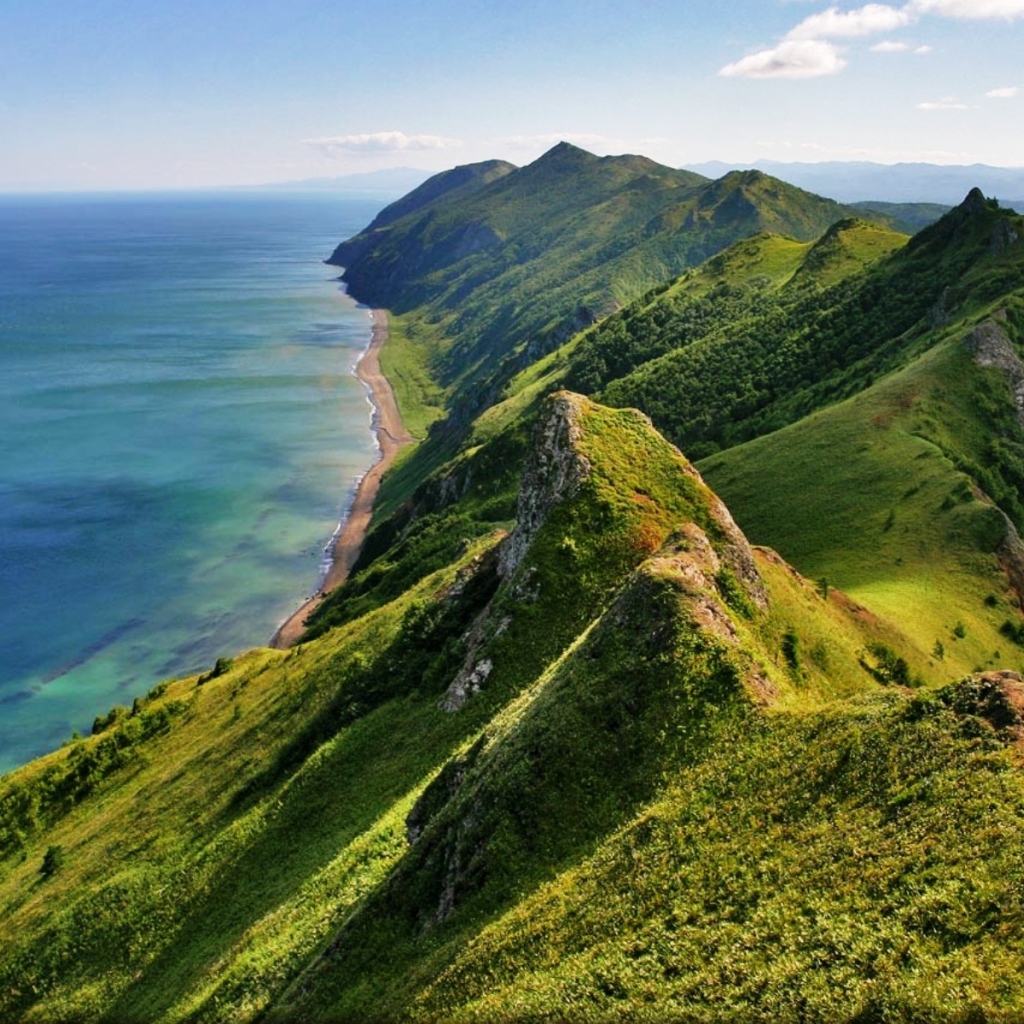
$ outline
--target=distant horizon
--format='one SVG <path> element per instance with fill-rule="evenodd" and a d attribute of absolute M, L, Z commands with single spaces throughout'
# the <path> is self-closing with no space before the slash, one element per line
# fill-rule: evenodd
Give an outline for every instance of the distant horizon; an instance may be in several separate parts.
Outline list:
<path fill-rule="evenodd" d="M 797 180 L 785 179 L 801 188 L 837 199 L 842 202 L 874 201 L 955 203 L 964 197 L 956 192 L 969 190 L 968 173 L 983 176 L 976 185 L 988 194 L 995 194 L 991 187 L 985 188 L 984 175 L 1020 175 L 1020 187 L 1001 192 L 997 197 L 1018 204 L 1024 201 L 1024 167 L 1004 166 L 983 163 L 963 164 L 945 164 L 922 161 L 901 161 L 893 163 L 859 160 L 784 161 L 761 158 L 751 162 L 711 160 L 680 165 L 680 169 L 692 170 L 714 178 L 735 170 L 778 170 L 778 176 L 795 173 Z M 254 194 L 266 192 L 314 195 L 347 194 L 398 198 L 434 175 L 459 165 L 437 170 L 400 165 L 369 171 L 247 184 L 235 183 L 210 186 L 120 187 L 115 188 L 59 189 L 53 188 L 0 189 L 0 198 L 7 199 L 22 197 L 129 196 Z M 857 185 L 857 173 L 874 176 L 874 181 L 885 181 L 884 174 L 902 169 L 928 169 L 936 172 L 934 180 L 946 175 L 959 176 L 956 185 L 937 200 L 927 185 L 915 185 L 923 194 L 917 198 L 908 185 L 888 185 L 889 193 L 894 187 L 901 194 L 896 198 L 887 198 L 886 186 L 880 185 L 883 194 L 869 194 L 871 185 Z M 609 154 L 609 156 L 646 155 L 637 154 Z"/>
<path fill-rule="evenodd" d="M 81 186 L 21 183 L 0 186 L 0 197 L 40 195 L 93 195 L 191 193 L 235 191 L 256 191 L 322 183 L 343 182 L 387 176 L 399 172 L 421 175 L 423 180 L 459 166 L 483 162 L 489 159 L 506 159 L 497 157 L 483 157 L 479 160 L 453 162 L 449 165 L 435 168 L 421 168 L 399 165 L 343 174 L 318 174 L 300 178 L 285 178 L 252 182 L 235 181 L 211 184 L 132 184 Z M 902 160 L 891 162 L 864 160 L 782 160 L 760 157 L 749 160 L 724 160 L 716 158 L 678 163 L 665 163 L 638 149 L 614 153 L 594 153 L 600 157 L 643 156 L 667 167 L 683 170 L 718 165 L 731 169 L 762 169 L 766 166 L 819 168 L 836 166 L 881 168 L 926 167 L 949 170 L 978 168 L 989 170 L 1024 173 L 1024 164 L 996 164 L 977 161 L 970 163 L 947 163 L 923 160 Z M 351 190 L 385 194 L 392 190 L 384 186 L 377 188 L 354 188 Z M 518 166 L 526 166 L 544 154 L 540 154 L 532 160 L 508 161 Z"/>

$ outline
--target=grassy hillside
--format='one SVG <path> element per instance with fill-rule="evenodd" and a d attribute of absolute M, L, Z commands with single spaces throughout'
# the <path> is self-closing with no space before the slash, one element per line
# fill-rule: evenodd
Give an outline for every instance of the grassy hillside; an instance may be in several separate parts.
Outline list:
<path fill-rule="evenodd" d="M 756 172 L 735 172 L 716 182 L 636 156 L 599 158 L 563 142 L 529 166 L 512 171 L 478 164 L 471 181 L 449 189 L 450 177 L 428 182 L 416 193 L 385 211 L 369 229 L 339 246 L 330 260 L 345 267 L 344 278 L 358 299 L 411 316 L 423 339 L 444 339 L 441 351 L 423 351 L 424 360 L 442 384 L 462 387 L 452 410 L 464 420 L 484 409 L 511 374 L 576 331 L 741 238 L 765 230 L 810 241 L 850 210 Z"/>
<path fill-rule="evenodd" d="M 679 827 L 743 802 L 743 822 L 767 821 L 793 845 L 771 846 L 777 867 L 745 876 L 750 907 L 819 826 L 813 787 L 827 787 L 835 757 L 829 729 L 880 756 L 870 735 L 943 737 L 943 772 L 984 752 L 978 778 L 1010 786 L 1004 743 L 970 703 L 894 696 L 879 704 L 833 704 L 879 690 L 878 653 L 913 652 L 900 632 L 862 616 L 835 592 L 826 599 L 769 553 L 752 551 L 716 497 L 641 417 L 563 393 L 547 403 L 531 439 L 515 532 L 482 539 L 400 598 L 288 653 L 255 652 L 207 677 L 175 682 L 80 740 L 4 780 L 0 1013 L 6 1019 L 338 1020 L 495 1013 L 523 979 L 534 1005 L 562 1006 L 567 982 L 576 998 L 638 1009 L 653 996 L 664 1008 L 689 997 L 695 960 L 686 959 L 633 999 L 632 930 L 670 944 L 681 920 L 718 919 L 707 886 L 684 881 L 697 865 L 678 843 Z M 929 873 L 894 903 L 911 923 L 925 892 L 945 892 L 974 836 L 968 800 L 948 812 L 963 845 L 931 852 Z M 626 851 L 666 908 L 663 916 L 635 915 L 618 874 L 600 908 L 586 895 L 589 879 L 611 870 Z M 875 802 L 914 809 L 890 824 L 885 872 L 896 872 L 914 852 L 919 800 L 896 792 L 882 767 Z M 521 956 L 522 920 L 560 913 L 575 899 L 590 910 L 553 929 L 541 962 Z M 756 768 L 789 748 L 822 779 L 797 798 Z M 955 986 L 971 970 L 972 956 L 936 956 L 929 946 L 920 955 L 936 985 Z M 723 851 L 717 868 L 730 878 L 748 832 L 702 828 L 703 842 Z M 786 935 L 820 891 L 810 885 L 774 914 Z M 930 901 L 928 912 L 945 928 L 968 928 L 961 909 Z M 1014 919 L 1012 902 L 994 910 L 982 899 L 978 912 L 994 933 Z M 567 978 L 555 968 L 564 953 L 599 966 Z M 869 837 L 875 810 L 851 804 L 852 823 Z M 787 973 L 781 970 L 761 994 L 785 1002 Z M 869 991 L 893 999 L 885 974 Z M 636 861 L 636 828 L 652 859 Z M 491 968 L 473 968 L 482 947 Z M 830 986 L 830 967 L 813 984 Z"/>
<path fill-rule="evenodd" d="M 1024 712 L 1024 380 L 1024 222 L 976 194 L 913 239 L 841 214 L 760 174 L 709 182 L 633 157 L 600 159 L 563 145 L 528 168 L 479 164 L 436 177 L 389 210 L 340 254 L 398 309 L 388 367 L 424 441 L 386 480 L 373 527 L 351 578 L 322 605 L 299 647 L 238 655 L 98 718 L 93 733 L 0 780 L 0 1021 L 66 1021 L 1014 1021 L 1023 1018 L 1021 896 Z M 703 245 L 715 255 L 677 276 Z M 699 456 L 708 483 L 672 442 Z M 616 405 L 561 389 L 568 382 Z"/>
<path fill-rule="evenodd" d="M 961 321 L 1024 284 L 1024 264 L 1017 245 L 999 247 L 993 233 L 1021 231 L 1019 218 L 991 206 L 978 194 L 887 258 L 830 286 L 806 293 L 792 287 L 768 292 L 749 286 L 736 294 L 726 287 L 694 309 L 689 305 L 665 310 L 659 337 L 664 354 L 641 352 L 635 369 L 620 375 L 617 367 L 602 378 L 569 373 L 569 384 L 597 392 L 612 405 L 637 405 L 649 412 L 656 424 L 694 456 L 702 456 L 786 425 L 819 408 L 856 393 L 936 342 L 935 332 L 949 322 Z M 601 349 L 603 331 L 616 329 L 610 323 L 595 332 L 589 348 Z M 687 321 L 698 315 L 696 331 Z"/>
<path fill-rule="evenodd" d="M 824 578 L 875 613 L 898 625 L 915 640 L 917 659 L 931 677 L 951 679 L 970 671 L 997 666 L 1024 669 L 1024 651 L 999 631 L 1008 620 L 1017 621 L 1020 595 L 1013 584 L 1005 545 L 1016 532 L 965 470 L 976 447 L 986 448 L 993 426 L 984 412 L 1001 390 L 1010 405 L 1007 384 L 976 366 L 959 333 L 947 341 L 858 396 L 768 436 L 705 460 L 701 465 L 752 538 L 775 548 L 813 579 Z"/>
<path fill-rule="evenodd" d="M 748 714 L 723 723 L 709 754 L 679 771 L 672 785 L 590 853 L 490 921 L 466 941 L 449 940 L 432 959 L 432 978 L 411 989 L 396 1006 L 408 1019 L 430 1021 L 638 1020 L 643 1021 L 897 1021 L 1012 1020 L 1020 1013 L 1020 902 L 1019 819 L 1023 809 L 1018 758 L 978 718 L 955 710 L 974 687 L 966 686 L 920 701 L 890 694 L 808 714 Z"/>

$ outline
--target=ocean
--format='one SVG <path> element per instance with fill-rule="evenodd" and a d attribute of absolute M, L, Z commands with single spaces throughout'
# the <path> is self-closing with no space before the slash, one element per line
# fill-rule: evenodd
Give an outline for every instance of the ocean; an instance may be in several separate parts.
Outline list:
<path fill-rule="evenodd" d="M 358 480 L 376 457 L 368 395 L 351 371 L 370 339 L 371 316 L 345 294 L 336 269 L 322 264 L 337 242 L 368 224 L 385 200 L 362 196 L 223 193 L 65 197 L 0 197 L 0 649 L 0 774 L 90 729 L 94 716 L 145 693 L 159 681 L 204 669 L 221 657 L 266 643 L 277 627 L 316 588 L 326 548 Z"/>

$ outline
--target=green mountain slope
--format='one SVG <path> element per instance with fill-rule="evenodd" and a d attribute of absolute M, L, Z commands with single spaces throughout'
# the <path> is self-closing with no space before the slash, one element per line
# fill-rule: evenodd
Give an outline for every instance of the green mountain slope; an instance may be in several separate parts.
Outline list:
<path fill-rule="evenodd" d="M 643 390 L 648 380 L 676 420 L 690 421 L 689 410 L 677 409 L 676 397 L 664 391 L 665 378 L 687 373 L 686 360 L 697 360 L 704 351 L 721 357 L 735 347 L 740 361 L 757 373 L 756 347 L 777 349 L 779 336 L 791 336 L 803 326 L 801 320 L 820 316 L 821 311 L 850 298 L 846 278 L 907 243 L 906 237 L 862 222 L 840 220 L 815 242 L 803 243 L 766 233 L 740 242 L 650 297 L 650 302 L 634 304 L 587 333 L 571 355 L 566 376 L 569 385 L 590 392 L 610 389 L 642 403 Z M 721 402 L 720 380 L 702 377 L 700 391 Z M 689 441 L 704 441 L 691 425 L 687 432 Z M 734 410 L 722 410 L 722 417 L 734 421 Z M 830 285 L 836 286 L 830 294 L 820 295 Z M 732 340 L 740 329 L 745 333 L 740 340 Z"/>
<path fill-rule="evenodd" d="M 927 677 L 951 677 L 983 667 L 1024 667 L 1024 652 L 1000 630 L 1007 621 L 1017 621 L 1022 594 L 1019 575 L 1020 543 L 1015 527 L 975 481 L 989 476 L 977 460 L 991 459 L 991 439 L 1008 430 L 1011 445 L 1021 443 L 1020 427 L 1012 420 L 1010 388 L 1000 371 L 980 367 L 971 351 L 976 332 L 957 332 L 903 370 L 886 377 L 860 395 L 780 431 L 705 460 L 700 464 L 753 538 L 775 547 L 812 579 L 826 578 L 873 612 L 897 624 L 916 641 L 918 663 Z"/>
<path fill-rule="evenodd" d="M 397 308 L 390 358 L 413 373 L 400 401 L 424 394 L 461 429 L 433 433 L 386 481 L 371 534 L 351 578 L 321 606 L 302 644 L 288 652 L 252 651 L 97 719 L 95 731 L 0 781 L 0 1020 L 23 1021 L 1012 1021 L 1024 1017 L 1021 814 L 1024 810 L 1024 545 L 1024 224 L 977 193 L 910 241 L 886 228 L 827 212 L 816 200 L 758 174 L 707 182 L 635 157 L 599 159 L 564 145 L 521 171 L 496 161 L 439 175 L 391 209 L 341 253 L 376 301 Z M 592 314 L 622 308 L 566 338 L 580 303 Z M 700 474 L 671 442 L 703 457 Z M 620 409 L 562 389 L 566 383 L 597 395 Z M 706 243 L 713 258 L 687 266 Z"/>
<path fill-rule="evenodd" d="M 639 405 L 686 450 L 707 456 L 700 464 L 754 540 L 774 546 L 810 578 L 826 578 L 890 621 L 902 623 L 915 637 L 918 666 L 947 677 L 994 664 L 1021 665 L 1014 636 L 1021 593 L 1017 531 L 1022 527 L 1021 329 L 1024 292 L 1024 224 L 974 192 L 962 205 L 904 247 L 900 238 L 854 222 L 839 222 L 808 251 L 766 236 L 739 243 L 701 268 L 592 329 L 550 361 L 552 376 L 617 403 Z M 758 434 L 761 440 L 735 448 L 736 442 Z"/>
<path fill-rule="evenodd" d="M 176 682 L 84 739 L 6 779 L 0 798 L 4 822 L 0 1010 L 5 1019 L 249 1020 L 268 1009 L 281 1020 L 389 1016 L 411 1010 L 422 965 L 442 962 L 495 917 L 589 858 L 686 771 L 697 770 L 738 729 L 760 731 L 778 714 L 798 716 L 834 696 L 877 688 L 860 655 L 864 645 L 906 645 L 899 634 L 862 620 L 837 598 L 826 601 L 771 556 L 752 552 L 724 509 L 682 457 L 635 413 L 607 410 L 565 393 L 548 402 L 533 435 L 515 531 L 502 541 L 486 538 L 402 598 L 287 654 L 257 651 L 211 678 Z M 39 869 L 49 848 L 60 848 L 62 865 L 49 875 Z"/>
<path fill-rule="evenodd" d="M 442 945 L 430 962 L 435 977 L 392 1004 L 407 1019 L 429 1021 L 643 1020 L 662 1021 L 1012 1020 L 1019 1011 L 1021 937 L 1006 917 L 1020 912 L 1020 868 L 1015 837 L 1022 810 L 1019 763 L 977 717 L 961 714 L 980 688 L 970 685 L 944 692 L 934 701 L 870 700 L 805 716 L 742 716 L 724 726 L 707 757 L 680 770 L 673 786 L 580 861 L 492 920 L 468 941 Z M 944 860 L 957 849 L 966 855 L 955 867 Z"/>
<path fill-rule="evenodd" d="M 608 321 L 585 339 L 567 376 L 568 384 L 598 393 L 612 405 L 635 405 L 650 413 L 659 427 L 696 456 L 775 430 L 820 407 L 856 393 L 878 377 L 934 343 L 942 324 L 963 319 L 1021 285 L 1022 265 L 1018 246 L 1002 240 L 1021 233 L 1019 218 L 991 206 L 976 192 L 962 206 L 919 234 L 908 245 L 859 274 L 840 271 L 838 283 L 807 294 L 796 288 L 725 287 L 695 303 L 671 300 L 644 315 L 659 320 L 657 347 L 651 345 L 652 332 L 639 325 L 637 341 L 623 345 L 621 338 L 630 332 L 626 322 Z M 815 250 L 835 266 L 835 255 L 826 256 L 822 249 L 845 249 L 834 233 L 824 237 Z M 616 362 L 608 368 L 605 350 L 613 350 Z"/>
<path fill-rule="evenodd" d="M 444 183 L 428 182 L 419 190 L 439 195 L 428 203 L 403 201 L 399 209 L 387 209 L 376 224 L 338 247 L 330 261 L 345 267 L 344 278 L 359 300 L 415 316 L 419 354 L 443 385 L 463 387 L 454 408 L 464 418 L 486 406 L 510 374 L 588 324 L 737 240 L 760 231 L 780 232 L 809 241 L 850 210 L 756 172 L 734 172 L 715 182 L 635 156 L 599 158 L 563 142 L 529 166 L 503 174 L 484 186 L 481 167 L 468 195 L 461 189 L 442 191 Z"/>
<path fill-rule="evenodd" d="M 1019 945 L 1019 837 L 1011 826 L 1023 797 L 1014 751 L 1024 690 L 1017 679 L 997 676 L 919 697 L 878 687 L 875 658 L 913 648 L 899 632 L 862 615 L 835 591 L 826 599 L 769 552 L 752 550 L 714 494 L 642 417 L 562 393 L 547 402 L 532 435 L 513 533 L 483 540 L 403 597 L 289 653 L 256 652 L 208 679 L 176 682 L 102 730 L 5 780 L 0 1013 L 9 1020 L 523 1020 L 554 1014 L 704 1019 L 822 1019 L 885 1006 L 951 1014 L 1019 1006 L 1017 988 L 981 985 L 979 971 L 1005 963 Z M 61 866 L 41 873 L 45 850 L 57 848 Z"/>

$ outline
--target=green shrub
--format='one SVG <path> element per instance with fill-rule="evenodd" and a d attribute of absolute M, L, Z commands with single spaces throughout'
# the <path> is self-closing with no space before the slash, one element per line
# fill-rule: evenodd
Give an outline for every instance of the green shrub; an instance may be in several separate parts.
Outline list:
<path fill-rule="evenodd" d="M 865 667 L 878 681 L 886 685 L 892 684 L 906 686 L 910 685 L 910 672 L 908 663 L 888 646 L 880 642 L 869 644 L 867 650 L 877 662 L 873 666 L 862 660 Z"/>
<path fill-rule="evenodd" d="M 784 658 L 790 669 L 796 671 L 799 667 L 800 659 L 798 646 L 799 642 L 796 632 L 790 626 L 782 636 L 781 649 Z"/>
<path fill-rule="evenodd" d="M 40 870 L 40 874 L 47 878 L 52 876 L 58 872 L 62 867 L 64 863 L 64 851 L 62 846 L 58 845 L 50 845 L 46 850 Z"/>

